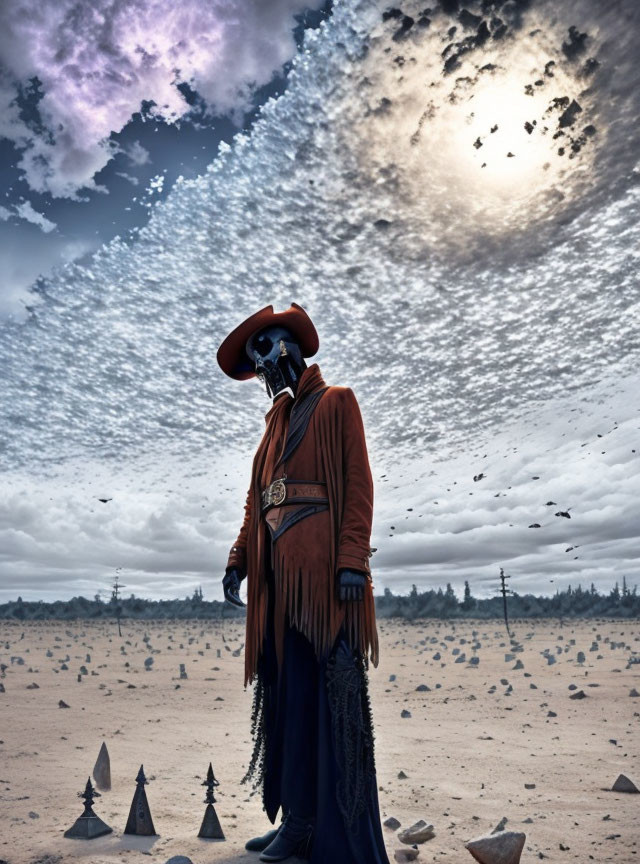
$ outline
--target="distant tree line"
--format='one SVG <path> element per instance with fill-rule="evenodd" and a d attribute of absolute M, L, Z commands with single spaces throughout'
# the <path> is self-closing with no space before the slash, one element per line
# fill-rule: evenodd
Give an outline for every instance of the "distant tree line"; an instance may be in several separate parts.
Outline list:
<path fill-rule="evenodd" d="M 80 596 L 64 601 L 24 601 L 19 596 L 16 601 L 0 604 L 0 619 L 32 620 L 113 619 L 119 616 L 122 619 L 184 619 L 191 618 L 216 619 L 244 617 L 244 610 L 240 610 L 225 601 L 204 601 L 201 589 L 196 589 L 193 595 L 184 599 L 154 600 L 140 598 L 132 594 L 127 598 L 120 596 L 105 603 L 97 593 L 92 600 Z"/>
<path fill-rule="evenodd" d="M 201 589 L 196 589 L 193 595 L 182 600 L 152 600 L 131 596 L 105 602 L 97 594 L 92 601 L 81 596 L 65 601 L 24 601 L 20 598 L 0 605 L 0 619 L 28 620 L 113 619 L 118 613 L 121 619 L 185 619 L 189 618 L 216 619 L 244 617 L 245 612 L 223 601 L 205 601 Z M 637 593 L 637 585 L 630 589 L 624 577 L 621 588 L 618 583 L 607 593 L 599 593 L 592 584 L 587 591 L 580 586 L 559 591 L 551 596 L 540 596 L 511 592 L 508 598 L 509 618 L 594 618 L 598 617 L 625 618 L 640 617 L 640 597 Z M 502 597 L 473 598 L 468 580 L 464 582 L 464 597 L 460 601 L 450 583 L 443 588 L 418 591 L 416 584 L 407 595 L 394 594 L 389 588 L 375 598 L 377 615 L 382 618 L 398 617 L 409 620 L 420 618 L 474 618 L 487 619 L 503 617 Z"/>
<path fill-rule="evenodd" d="M 637 586 L 629 589 L 624 577 L 621 589 L 617 582 L 609 593 L 599 593 L 592 583 L 587 591 L 579 585 L 575 588 L 569 587 L 550 596 L 521 595 L 514 591 L 508 594 L 508 612 L 510 618 L 594 618 L 598 617 L 631 618 L 640 616 L 640 597 L 637 593 Z M 409 620 L 416 618 L 478 618 L 482 619 L 503 618 L 503 601 L 501 596 L 480 599 L 473 597 L 468 581 L 465 580 L 463 601 L 458 599 L 450 583 L 445 588 L 431 589 L 420 592 L 414 584 L 408 595 L 395 595 L 387 588 L 382 596 L 376 597 L 376 612 L 379 617 L 399 617 Z"/>

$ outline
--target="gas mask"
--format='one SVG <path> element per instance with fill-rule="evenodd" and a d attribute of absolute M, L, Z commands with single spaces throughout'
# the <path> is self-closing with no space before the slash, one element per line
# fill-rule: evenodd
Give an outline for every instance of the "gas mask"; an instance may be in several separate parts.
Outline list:
<path fill-rule="evenodd" d="M 300 348 L 290 331 L 281 326 L 273 325 L 259 331 L 250 337 L 246 345 L 246 353 L 254 364 L 257 377 L 264 383 L 269 396 L 273 398 L 281 391 L 288 387 L 295 396 L 300 376 L 306 367 Z"/>

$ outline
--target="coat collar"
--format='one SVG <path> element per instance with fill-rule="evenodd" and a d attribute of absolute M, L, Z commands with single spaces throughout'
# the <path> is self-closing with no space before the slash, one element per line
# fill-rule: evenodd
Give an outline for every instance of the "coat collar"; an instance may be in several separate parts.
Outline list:
<path fill-rule="evenodd" d="M 325 387 L 326 385 L 317 363 L 313 363 L 302 371 L 295 398 L 292 398 L 289 392 L 282 392 L 276 396 L 270 409 L 265 415 L 265 420 L 268 421 L 277 408 L 283 408 L 288 404 L 292 406 L 300 401 L 307 395 Z"/>

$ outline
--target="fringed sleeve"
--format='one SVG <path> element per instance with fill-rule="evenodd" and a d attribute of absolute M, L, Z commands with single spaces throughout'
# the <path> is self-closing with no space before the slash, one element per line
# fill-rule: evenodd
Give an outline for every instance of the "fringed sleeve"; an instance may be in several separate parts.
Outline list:
<path fill-rule="evenodd" d="M 251 514 L 251 487 L 247 493 L 244 511 L 244 519 L 238 536 L 230 551 L 227 563 L 226 568 L 237 567 L 246 575 L 246 564 L 247 560 L 246 551 L 248 531 Z"/>
<path fill-rule="evenodd" d="M 373 482 L 368 457 L 363 422 L 356 398 L 351 388 L 345 388 L 342 392 L 343 404 L 342 437 L 344 482 L 343 487 L 343 509 L 339 537 L 336 570 L 344 568 L 370 572 L 369 565 L 370 540 L 373 512 Z"/>
<path fill-rule="evenodd" d="M 350 388 L 331 387 L 320 419 L 321 451 L 326 476 L 331 509 L 333 530 L 330 540 L 331 557 L 333 564 L 332 580 L 337 582 L 337 573 L 343 568 L 364 571 L 371 577 L 369 564 L 370 538 L 373 510 L 373 484 L 366 446 L 363 423 L 356 397 Z M 368 657 L 374 666 L 378 666 L 379 650 L 372 579 L 366 581 L 363 601 L 338 601 L 336 621 L 344 622 L 348 643 L 364 657 Z M 332 590 L 337 596 L 337 585 L 332 585 Z"/>

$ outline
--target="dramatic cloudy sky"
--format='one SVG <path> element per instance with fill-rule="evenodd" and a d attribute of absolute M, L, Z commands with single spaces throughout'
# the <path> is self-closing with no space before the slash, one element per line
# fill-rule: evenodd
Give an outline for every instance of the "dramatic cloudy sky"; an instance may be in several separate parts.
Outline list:
<path fill-rule="evenodd" d="M 638 144 L 640 7 L 632 0 L 604 4 L 591 0 L 401 4 L 347 0 L 309 10 L 295 0 L 169 4 L 156 0 L 120 3 L 23 3 L 0 12 L 3 177 L 8 181 L 1 228 L 0 385 L 3 475 L 0 490 L 0 597 L 65 597 L 106 587 L 118 566 L 129 589 L 147 596 L 183 596 L 201 584 L 207 598 L 220 597 L 222 569 L 239 524 L 250 465 L 268 404 L 257 383 L 226 380 L 215 364 L 215 349 L 229 329 L 266 302 L 282 309 L 295 299 L 307 308 L 321 332 L 318 362 L 328 382 L 352 385 L 362 407 L 376 484 L 374 579 L 377 591 L 469 581 L 476 595 L 491 594 L 501 565 L 512 577 L 512 588 L 546 593 L 568 583 L 610 588 L 616 580 L 639 581 L 640 422 L 637 375 L 640 341 Z"/>

